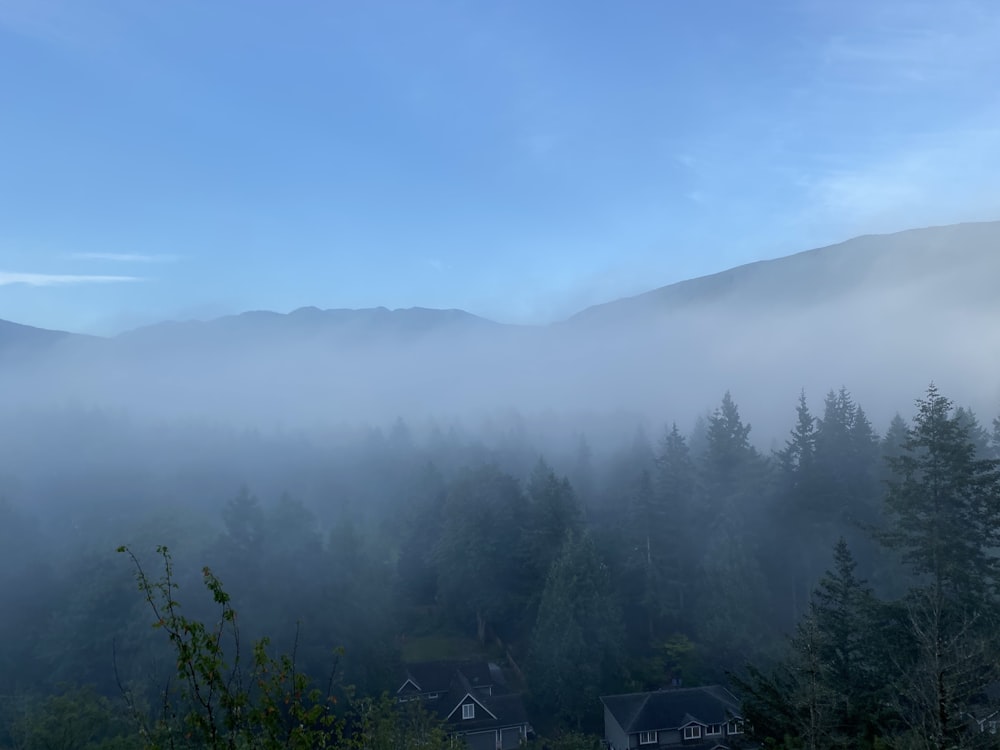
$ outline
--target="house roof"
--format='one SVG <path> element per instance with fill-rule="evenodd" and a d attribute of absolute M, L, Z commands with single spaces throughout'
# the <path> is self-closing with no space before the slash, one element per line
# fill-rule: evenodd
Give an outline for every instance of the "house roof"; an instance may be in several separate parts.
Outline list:
<path fill-rule="evenodd" d="M 629 734 L 641 732 L 677 729 L 692 723 L 706 725 L 724 723 L 733 718 L 741 716 L 739 702 L 733 694 L 720 685 L 664 690 L 652 692 L 605 696 L 600 699 L 624 731 Z"/>
<path fill-rule="evenodd" d="M 480 661 L 435 661 L 429 662 L 412 663 L 406 666 L 405 678 L 397 692 L 401 692 L 409 680 L 419 692 L 444 692 L 449 690 L 457 674 L 463 676 L 469 683 L 472 688 L 486 688 L 495 685 L 489 663 Z"/>
<path fill-rule="evenodd" d="M 521 697 L 515 694 L 495 696 L 471 696 L 486 712 L 477 707 L 474 719 L 461 719 L 461 713 L 454 710 L 464 701 L 464 697 L 446 701 L 441 699 L 426 702 L 427 706 L 444 719 L 454 712 L 448 724 L 458 731 L 464 733 L 517 725 L 528 724 L 528 718 Z"/>
<path fill-rule="evenodd" d="M 417 687 L 418 692 L 437 694 L 437 697 L 423 700 L 423 705 L 450 725 L 456 731 L 464 733 L 518 725 L 527 725 L 529 721 L 520 696 L 507 691 L 501 680 L 494 675 L 492 665 L 486 662 L 427 662 L 407 665 L 405 678 L 397 693 L 403 692 L 409 682 Z M 470 700 L 478 704 L 474 719 L 463 719 L 458 707 Z"/>
<path fill-rule="evenodd" d="M 456 671 L 455 676 L 446 695 L 446 701 L 442 701 L 442 708 L 446 708 L 449 703 L 454 706 L 445 718 L 450 720 L 460 705 L 471 701 L 477 704 L 485 710 L 489 716 L 495 720 L 499 718 L 485 703 L 483 691 L 475 691 L 466 676 L 460 671 Z"/>

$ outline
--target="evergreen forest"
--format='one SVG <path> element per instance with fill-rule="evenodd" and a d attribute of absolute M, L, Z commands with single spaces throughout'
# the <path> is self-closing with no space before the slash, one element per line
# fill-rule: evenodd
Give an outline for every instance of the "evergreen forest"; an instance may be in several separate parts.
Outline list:
<path fill-rule="evenodd" d="M 359 427 L 349 435 L 237 432 L 210 425 L 140 424 L 121 413 L 73 408 L 16 416 L 0 437 L 0 742 L 2 750 L 219 747 L 437 748 L 451 744 L 443 728 L 417 708 L 392 705 L 403 662 L 487 657 L 524 693 L 539 748 L 596 747 L 603 730 L 600 695 L 719 683 L 743 700 L 750 740 L 770 749 L 996 747 L 996 736 L 975 723 L 1000 704 L 1000 418 L 980 418 L 930 385 L 909 412 L 876 426 L 846 388 L 788 404 L 786 436 L 762 445 L 730 392 L 696 424 L 632 427 L 617 438 L 577 431 L 559 441 L 536 433 L 514 414 L 498 421 L 487 436 L 458 425 Z"/>

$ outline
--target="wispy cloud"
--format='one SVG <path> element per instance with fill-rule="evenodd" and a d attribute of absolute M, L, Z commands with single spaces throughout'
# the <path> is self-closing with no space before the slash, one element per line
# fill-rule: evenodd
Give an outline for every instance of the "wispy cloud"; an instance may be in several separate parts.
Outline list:
<path fill-rule="evenodd" d="M 94 3 L 84 9 L 80 4 L 61 0 L 10 0 L 0 3 L 0 30 L 42 43 L 80 51 L 96 51 L 106 47 L 122 34 L 123 4 L 118 8 L 101 7 L 101 3 Z"/>
<path fill-rule="evenodd" d="M 908 84 L 917 86 L 982 80 L 985 67 L 996 63 L 1000 57 L 1000 46 L 995 43 L 1000 28 L 1000 8 L 991 0 L 959 0 L 953 3 L 941 3 L 937 0 L 898 1 L 852 6 L 858 13 L 851 28 L 831 37 L 822 51 L 824 62 L 864 87 L 875 89 L 885 87 L 894 89 Z"/>
<path fill-rule="evenodd" d="M 36 287 L 67 286 L 89 284 L 127 283 L 143 281 L 142 277 L 111 275 L 87 275 L 63 274 L 29 273 L 0 271 L 0 286 L 15 285 L 19 284 Z"/>
<path fill-rule="evenodd" d="M 128 263 L 172 263 L 180 260 L 180 256 L 172 254 L 153 254 L 86 252 L 84 253 L 73 253 L 69 257 L 76 260 L 81 260 Z"/>
<path fill-rule="evenodd" d="M 1000 128 L 984 126 L 960 128 L 922 139 L 879 160 L 813 175 L 799 181 L 806 192 L 811 218 L 841 223 L 851 231 L 882 231 L 906 226 L 980 219 L 995 219 L 1000 212 L 1000 196 L 996 191 L 992 166 L 1000 156 Z"/>
<path fill-rule="evenodd" d="M 436 258 L 426 258 L 424 262 L 429 266 L 436 271 L 441 272 L 448 270 L 452 267 L 440 259 Z"/>

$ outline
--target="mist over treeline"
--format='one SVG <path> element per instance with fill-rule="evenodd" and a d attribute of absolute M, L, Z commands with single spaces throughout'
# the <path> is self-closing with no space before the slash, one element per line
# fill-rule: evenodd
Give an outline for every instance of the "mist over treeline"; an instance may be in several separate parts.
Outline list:
<path fill-rule="evenodd" d="M 0 410 L 96 408 L 171 423 L 188 421 L 266 432 L 294 431 L 320 434 L 378 424 L 384 431 L 400 416 L 418 437 L 432 420 L 446 430 L 455 422 L 476 433 L 483 421 L 516 411 L 535 432 L 566 432 L 565 424 L 603 440 L 602 415 L 641 415 L 650 428 L 675 420 L 686 431 L 729 388 L 745 406 L 759 447 L 782 437 L 788 402 L 801 388 L 816 399 L 830 387 L 848 386 L 876 424 L 883 425 L 932 379 L 962 403 L 986 414 L 1000 408 L 1000 389 L 996 376 L 1000 344 L 982 332 L 992 330 L 1000 312 L 994 281 L 1000 276 L 1000 221 L 939 227 L 868 237 L 771 261 L 755 263 L 589 308 L 551 325 L 505 325 L 458 310 L 406 309 L 322 310 L 308 306 L 286 314 L 258 311 L 204 321 L 165 322 L 110 337 L 56 336 L 47 331 L 0 328 Z"/>
<path fill-rule="evenodd" d="M 183 726 L 211 727 L 212 746 L 259 745 L 263 733 L 305 726 L 301 747 L 314 747 L 333 725 L 357 747 L 375 747 L 373 721 L 395 737 L 392 747 L 446 747 L 441 726 L 428 745 L 426 716 L 403 726 L 393 705 L 367 702 L 396 689 L 402 663 L 438 659 L 491 658 L 523 695 L 544 744 L 561 737 L 568 749 L 594 743 L 566 733 L 600 731 L 600 695 L 717 682 L 737 688 L 758 739 L 786 748 L 921 746 L 916 738 L 934 735 L 937 747 L 964 747 L 1000 664 L 1000 525 L 998 343 L 985 334 L 996 323 L 999 223 L 869 237 L 672 286 L 591 309 L 549 326 L 507 326 L 454 310 L 302 310 L 157 325 L 105 339 L 0 324 L 0 749 L 155 747 L 139 718 L 154 722 L 176 748 L 205 746 L 176 732 Z M 177 665 L 197 662 L 218 685 L 240 683 L 241 670 L 219 677 L 238 643 L 257 668 L 281 676 L 255 693 L 236 693 L 226 735 L 217 716 L 206 725 Z M 215 623 L 239 625 L 225 649 L 207 636 L 180 662 L 176 649 Z M 270 688 L 288 690 L 289 704 L 267 703 Z M 304 689 L 325 683 L 325 699 L 310 703 Z M 249 705 L 263 721 L 250 727 L 239 716 Z"/>
<path fill-rule="evenodd" d="M 179 421 L 155 423 L 100 409 L 20 411 L 0 433 L 0 747 L 24 727 L 50 696 L 84 685 L 113 701 L 126 684 L 154 702 L 174 669 L 167 648 L 152 629 L 128 563 L 113 552 L 122 543 L 149 559 L 157 545 L 168 545 L 176 561 L 175 579 L 192 614 L 210 616 L 212 603 L 200 593 L 201 566 L 208 565 L 227 587 L 248 639 L 268 634 L 280 649 L 294 649 L 303 674 L 324 675 L 338 646 L 338 679 L 366 696 L 394 690 L 401 660 L 489 655 L 516 670 L 542 729 L 597 729 L 600 694 L 728 680 L 748 664 L 779 664 L 840 539 L 848 546 L 861 578 L 881 597 L 898 598 L 919 578 L 876 532 L 887 527 L 887 486 L 900 479 L 898 461 L 912 439 L 912 409 L 878 426 L 846 388 L 788 400 L 781 437 L 756 440 L 747 416 L 756 409 L 727 393 L 692 424 L 644 424 L 618 417 L 589 432 L 572 423 L 540 425 L 510 412 L 476 428 L 405 422 L 319 434 L 293 431 L 266 433 Z M 1000 457 L 1000 421 L 961 407 L 947 414 L 983 461 Z"/>

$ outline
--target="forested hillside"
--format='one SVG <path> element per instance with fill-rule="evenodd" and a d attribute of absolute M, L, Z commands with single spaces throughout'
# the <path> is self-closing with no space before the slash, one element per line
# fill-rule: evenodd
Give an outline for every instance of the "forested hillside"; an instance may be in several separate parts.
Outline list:
<path fill-rule="evenodd" d="M 127 543 L 151 582 L 160 574 L 157 545 L 167 545 L 184 622 L 216 623 L 220 602 L 235 612 L 243 658 L 250 664 L 252 641 L 268 636 L 271 655 L 294 654 L 294 672 L 331 699 L 338 736 L 364 738 L 367 698 L 394 690 L 401 661 L 485 655 L 503 664 L 526 693 L 535 729 L 550 739 L 566 731 L 601 732 L 600 694 L 722 681 L 740 688 L 756 733 L 791 747 L 875 747 L 882 737 L 908 747 L 961 747 L 969 740 L 969 717 L 996 676 L 1000 421 L 980 423 L 969 409 L 957 408 L 932 386 L 909 414 L 875 427 L 845 388 L 788 405 L 788 439 L 768 451 L 759 445 L 731 394 L 691 430 L 667 423 L 611 448 L 583 433 L 551 450 L 515 420 L 486 438 L 454 428 L 366 430 L 347 439 L 214 431 L 163 425 L 157 432 L 117 414 L 75 410 L 23 422 L 18 436 L 5 434 L 0 492 L 0 748 L 142 746 L 136 715 L 163 718 L 164 693 L 184 707 L 171 641 L 135 584 L 135 568 L 115 547 Z"/>

